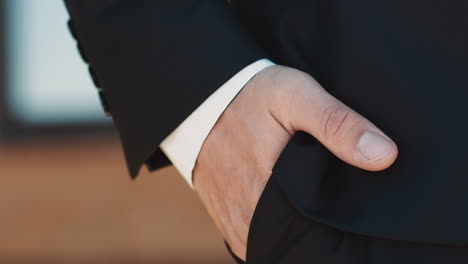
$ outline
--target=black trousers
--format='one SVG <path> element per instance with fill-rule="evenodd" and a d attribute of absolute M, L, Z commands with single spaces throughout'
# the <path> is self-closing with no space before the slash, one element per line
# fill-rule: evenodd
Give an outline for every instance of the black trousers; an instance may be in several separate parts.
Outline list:
<path fill-rule="evenodd" d="M 251 223 L 247 253 L 247 264 L 379 264 L 440 264 L 468 264 L 468 247 L 418 243 L 375 238 L 344 232 L 317 222 L 312 221 L 303 215 L 293 207 L 281 191 L 276 178 L 272 177 L 269 181 L 261 197 Z M 227 247 L 231 254 L 238 263 L 244 263 L 233 254 Z"/>

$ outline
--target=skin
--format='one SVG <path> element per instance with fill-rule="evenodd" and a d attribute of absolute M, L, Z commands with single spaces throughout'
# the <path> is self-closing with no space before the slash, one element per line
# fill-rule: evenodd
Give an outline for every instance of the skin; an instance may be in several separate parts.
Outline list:
<path fill-rule="evenodd" d="M 245 261 L 248 231 L 252 216 L 261 194 L 280 154 L 296 131 L 302 130 L 314 136 L 337 157 L 352 165 L 366 170 L 375 171 L 382 170 L 390 166 L 395 160 L 398 154 L 397 146 L 390 138 L 369 121 L 326 92 L 309 74 L 283 66 L 270 66 L 259 73 L 250 81 L 231 103 L 220 117 L 203 144 L 193 171 L 194 183 L 198 194 L 209 214 L 235 254 Z M 379 139 L 380 141 L 358 141 L 367 130 L 366 138 Z M 367 150 L 361 151 L 365 146 Z"/>

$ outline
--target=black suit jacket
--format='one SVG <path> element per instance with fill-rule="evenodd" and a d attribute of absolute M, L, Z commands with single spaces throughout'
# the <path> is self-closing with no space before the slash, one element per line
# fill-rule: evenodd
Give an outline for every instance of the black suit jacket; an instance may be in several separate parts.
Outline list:
<path fill-rule="evenodd" d="M 350 166 L 335 157 L 311 136 L 300 134 L 289 144 L 274 172 L 280 176 L 285 193 L 299 210 L 312 219 L 355 233 L 395 239 L 459 245 L 468 244 L 468 153 L 468 129 L 465 106 L 468 93 L 468 2 L 464 0 L 441 1 L 437 0 L 359 0 L 355 1 L 293 0 L 233 0 L 229 2 L 214 0 L 65 0 L 71 16 L 72 28 L 105 100 L 121 137 L 131 175 L 136 176 L 141 165 L 146 162 L 153 169 L 169 163 L 157 148 L 161 141 L 209 95 L 243 67 L 261 58 L 267 57 L 278 63 L 302 70 L 312 75 L 333 95 L 372 121 L 398 144 L 400 153 L 397 162 L 384 172 L 369 172 Z"/>

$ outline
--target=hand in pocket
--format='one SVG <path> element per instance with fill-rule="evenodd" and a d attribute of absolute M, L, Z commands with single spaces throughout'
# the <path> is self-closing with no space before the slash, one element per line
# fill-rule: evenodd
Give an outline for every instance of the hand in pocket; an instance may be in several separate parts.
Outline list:
<path fill-rule="evenodd" d="M 253 213 L 266 183 L 279 156 L 295 132 L 301 130 L 311 134 L 334 154 L 345 162 L 363 169 L 374 171 L 382 170 L 388 167 L 396 160 L 397 148 L 393 141 L 369 121 L 329 94 L 308 74 L 284 66 L 272 66 L 263 70 L 250 81 L 232 102 L 221 116 L 205 141 L 200 152 L 193 172 L 195 188 L 210 215 L 235 254 L 245 260 L 248 231 Z"/>

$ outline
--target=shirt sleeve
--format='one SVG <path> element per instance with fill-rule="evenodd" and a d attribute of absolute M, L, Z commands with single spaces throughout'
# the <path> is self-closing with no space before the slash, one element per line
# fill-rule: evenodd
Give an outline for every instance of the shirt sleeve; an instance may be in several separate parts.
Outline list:
<path fill-rule="evenodd" d="M 275 64 L 267 59 L 261 59 L 249 65 L 236 74 L 212 94 L 167 137 L 163 141 L 160 145 L 161 149 L 182 176 L 188 183 L 193 190 L 194 188 L 192 177 L 192 171 L 201 148 L 204 141 L 219 118 L 229 104 L 248 82 L 251 79 L 260 71 Z"/>

